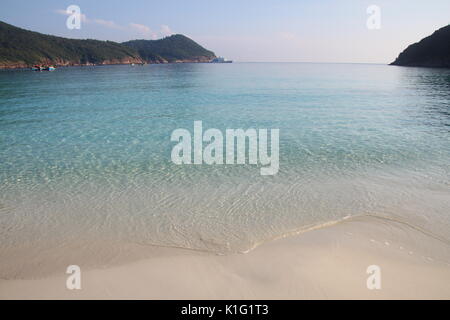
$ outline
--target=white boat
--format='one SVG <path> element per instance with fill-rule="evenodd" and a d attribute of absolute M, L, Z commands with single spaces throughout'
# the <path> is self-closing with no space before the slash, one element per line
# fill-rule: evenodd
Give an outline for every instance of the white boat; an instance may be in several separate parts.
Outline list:
<path fill-rule="evenodd" d="M 52 66 L 46 66 L 48 67 L 41 66 L 37 66 L 37 65 L 31 68 L 32 71 L 52 71 L 56 70 L 56 68 Z"/>
<path fill-rule="evenodd" d="M 233 61 L 231 60 L 229 60 L 223 57 L 218 57 L 214 58 L 212 61 L 211 59 L 211 63 L 233 63 Z"/>

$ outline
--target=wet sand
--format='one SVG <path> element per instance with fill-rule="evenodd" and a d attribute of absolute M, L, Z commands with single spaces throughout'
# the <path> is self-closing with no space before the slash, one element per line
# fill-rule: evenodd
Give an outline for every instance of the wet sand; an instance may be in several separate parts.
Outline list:
<path fill-rule="evenodd" d="M 118 265 L 99 268 L 81 266 L 81 290 L 67 290 L 65 271 L 40 278 L 13 280 L 0 280 L 0 299 L 7 299 L 450 299 L 450 246 L 445 239 L 440 239 L 404 223 L 372 217 L 361 217 L 347 220 L 332 226 L 322 228 L 264 243 L 246 254 L 235 254 L 223 256 L 183 249 L 153 247 L 151 257 L 135 262 L 122 262 Z M 368 290 L 366 282 L 369 275 L 366 271 L 370 265 L 379 265 L 381 273 L 381 289 Z M 131 255 L 135 255 L 145 248 L 137 245 L 127 247 Z"/>

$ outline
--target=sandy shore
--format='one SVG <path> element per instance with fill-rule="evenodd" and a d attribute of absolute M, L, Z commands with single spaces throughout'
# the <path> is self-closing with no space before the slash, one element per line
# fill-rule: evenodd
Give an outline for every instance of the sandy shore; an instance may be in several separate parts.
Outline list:
<path fill-rule="evenodd" d="M 0 299 L 204 299 L 385 299 L 397 298 L 404 299 L 450 299 L 450 245 L 444 240 L 437 239 L 410 226 L 398 222 L 372 217 L 365 217 L 348 220 L 338 224 L 262 244 L 249 253 L 224 256 L 173 248 L 154 248 L 154 256 L 140 261 L 104 268 L 82 268 L 81 278 L 82 289 L 71 291 L 65 288 L 67 276 L 64 272 L 40 279 L 30 280 L 0 280 Z M 366 272 L 369 265 L 378 265 L 381 271 L 381 290 L 368 290 L 366 283 L 369 276 Z"/>

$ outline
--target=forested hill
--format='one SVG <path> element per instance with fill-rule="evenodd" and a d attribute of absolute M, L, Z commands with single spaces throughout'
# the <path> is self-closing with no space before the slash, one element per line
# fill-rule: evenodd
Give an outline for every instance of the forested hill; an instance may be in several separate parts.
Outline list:
<path fill-rule="evenodd" d="M 215 54 L 211 51 L 207 50 L 189 38 L 179 34 L 157 40 L 135 40 L 122 43 L 128 47 L 135 49 L 143 59 L 149 62 L 158 63 L 183 61 L 198 62 L 208 62 L 214 58 L 215 58 Z"/>
<path fill-rule="evenodd" d="M 88 40 L 71 39 L 38 33 L 22 29 L 0 21 L 0 68 L 23 68 L 38 64 L 65 66 L 74 65 L 123 64 L 147 62 L 152 63 L 179 62 L 206 62 L 215 57 L 213 53 L 205 49 L 187 37 L 180 35 L 175 35 L 159 40 L 140 40 L 130 41 L 123 44 L 110 41 Z"/>
<path fill-rule="evenodd" d="M 141 59 L 136 51 L 130 48 L 114 42 L 108 41 L 69 39 L 55 36 L 47 35 L 18 28 L 0 21 L 0 67 L 26 67 L 37 64 L 75 65 L 92 64 L 127 63 L 133 63 L 140 62 Z"/>
<path fill-rule="evenodd" d="M 411 45 L 406 48 L 392 64 L 392 65 L 407 66 L 432 67 L 439 67 L 450 68 L 450 25 L 448 25 L 436 31 L 431 35 L 423 39 L 419 42 Z"/>

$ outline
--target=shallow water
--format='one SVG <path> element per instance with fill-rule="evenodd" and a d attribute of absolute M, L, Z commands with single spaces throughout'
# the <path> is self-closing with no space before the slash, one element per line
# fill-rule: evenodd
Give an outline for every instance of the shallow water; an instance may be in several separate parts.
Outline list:
<path fill-rule="evenodd" d="M 37 254 L 67 243 L 121 242 L 181 247 L 224 253 L 248 250 L 258 243 L 292 231 L 352 216 L 368 214 L 391 217 L 415 225 L 443 239 L 450 239 L 450 70 L 354 64 L 235 63 L 231 64 L 189 64 L 60 68 L 56 72 L 0 71 L 0 260 L 7 259 L 13 248 L 31 248 Z M 171 132 L 179 127 L 193 131 L 194 120 L 202 120 L 204 129 L 280 128 L 280 172 L 275 176 L 261 176 L 257 165 L 176 166 L 171 161 Z"/>

